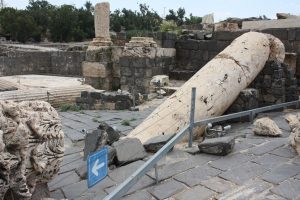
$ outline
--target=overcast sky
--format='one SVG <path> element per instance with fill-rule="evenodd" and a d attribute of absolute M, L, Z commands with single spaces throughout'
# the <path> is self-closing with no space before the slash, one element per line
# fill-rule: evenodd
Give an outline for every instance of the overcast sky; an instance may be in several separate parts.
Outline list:
<path fill-rule="evenodd" d="M 180 7 L 184 7 L 187 14 L 191 13 L 197 16 L 202 16 L 209 13 L 214 13 L 215 19 L 217 21 L 225 19 L 228 17 L 240 17 L 240 18 L 257 16 L 264 15 L 270 18 L 276 18 L 276 13 L 281 12 L 289 13 L 293 14 L 300 15 L 300 0 L 204 0 L 136 0 L 109 0 L 111 6 L 111 10 L 120 9 L 125 8 L 134 10 L 138 10 L 138 4 L 145 3 L 155 10 L 163 17 L 165 12 L 167 14 L 169 9 L 176 9 L 176 10 Z M 56 5 L 69 4 L 75 5 L 76 7 L 80 7 L 84 4 L 85 0 L 47 0 L 52 4 Z M 28 0 L 4 0 L 5 4 L 8 6 L 19 8 L 25 8 L 28 3 Z M 102 1 L 96 0 L 89 0 L 94 4 Z"/>

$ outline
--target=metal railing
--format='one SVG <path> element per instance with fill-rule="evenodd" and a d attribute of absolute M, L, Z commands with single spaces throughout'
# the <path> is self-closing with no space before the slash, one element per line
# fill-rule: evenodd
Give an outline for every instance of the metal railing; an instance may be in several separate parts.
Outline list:
<path fill-rule="evenodd" d="M 245 116 L 249 116 L 250 120 L 253 121 L 255 114 L 263 112 L 277 109 L 282 108 L 286 108 L 289 106 L 295 106 L 299 107 L 300 100 L 279 104 L 254 109 L 236 113 L 226 115 L 207 119 L 202 120 L 195 122 L 194 121 L 195 102 L 196 90 L 195 88 L 192 88 L 191 109 L 190 120 L 190 124 L 182 129 L 168 142 L 157 152 L 138 169 L 129 177 L 122 183 L 116 187 L 114 191 L 112 191 L 109 195 L 104 198 L 104 200 L 118 200 L 127 193 L 132 186 L 136 184 L 139 179 L 147 173 L 150 169 L 155 168 L 156 183 L 158 183 L 158 175 L 157 162 L 171 150 L 176 143 L 180 142 L 187 132 L 189 132 L 189 142 L 188 146 L 192 148 L 192 131 L 194 126 L 208 125 L 208 123 L 212 123 L 224 121 Z"/>

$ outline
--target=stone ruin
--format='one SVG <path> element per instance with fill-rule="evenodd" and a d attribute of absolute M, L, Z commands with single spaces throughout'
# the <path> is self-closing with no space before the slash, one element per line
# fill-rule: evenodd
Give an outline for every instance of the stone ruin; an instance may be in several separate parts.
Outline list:
<path fill-rule="evenodd" d="M 61 122 L 57 112 L 49 103 L 40 101 L 35 101 L 16 103 L 9 101 L 0 101 L 0 166 L 1 170 L 0 175 L 0 199 L 31 199 L 36 187 L 40 184 L 46 183 L 54 177 L 58 173 L 64 154 L 64 135 Z"/>

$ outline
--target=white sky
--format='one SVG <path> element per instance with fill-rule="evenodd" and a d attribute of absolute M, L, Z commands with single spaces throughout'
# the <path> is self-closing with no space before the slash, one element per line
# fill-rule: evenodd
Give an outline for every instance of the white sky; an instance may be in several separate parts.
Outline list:
<path fill-rule="evenodd" d="M 141 3 L 145 3 L 160 14 L 163 17 L 165 12 L 167 14 L 169 9 L 176 9 L 176 10 L 180 7 L 184 7 L 187 14 L 192 13 L 193 15 L 200 16 L 211 13 L 214 13 L 215 19 L 217 21 L 225 19 L 228 17 L 238 17 L 242 18 L 247 17 L 257 17 L 261 15 L 265 15 L 270 18 L 276 18 L 276 13 L 280 12 L 284 12 L 293 14 L 300 15 L 300 0 L 205 0 L 207 1 L 199 0 L 132 0 L 109 0 L 111 6 L 111 10 L 120 9 L 125 8 L 134 10 L 138 10 L 138 5 Z M 74 5 L 77 7 L 81 7 L 86 2 L 83 0 L 48 0 L 51 4 L 56 5 L 69 4 Z M 25 8 L 28 3 L 28 0 L 4 0 L 6 5 L 22 9 Z M 102 1 L 98 0 L 89 0 L 94 4 Z"/>

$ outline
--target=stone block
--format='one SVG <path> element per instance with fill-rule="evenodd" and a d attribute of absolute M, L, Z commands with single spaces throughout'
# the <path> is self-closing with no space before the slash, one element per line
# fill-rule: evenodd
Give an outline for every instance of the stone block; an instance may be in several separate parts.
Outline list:
<path fill-rule="evenodd" d="M 257 199 L 255 196 L 270 188 L 272 185 L 268 183 L 261 180 L 259 180 L 255 179 L 257 180 L 252 180 L 243 185 L 227 191 L 221 194 L 216 198 L 219 200 L 224 200 L 233 199 L 238 200 L 253 199 Z"/>
<path fill-rule="evenodd" d="M 48 183 L 48 188 L 49 186 L 50 191 L 54 191 L 65 186 L 69 185 L 73 183 L 79 182 L 80 181 L 80 177 L 77 175 L 75 171 L 71 171 L 60 175 L 56 177 Z"/>
<path fill-rule="evenodd" d="M 298 29 L 293 28 L 292 29 L 288 29 L 288 40 L 290 41 L 294 41 L 296 38 L 296 30 Z"/>
<path fill-rule="evenodd" d="M 121 56 L 119 61 L 120 67 L 130 67 L 129 59 L 131 58 L 124 56 L 122 58 Z"/>
<path fill-rule="evenodd" d="M 207 52 L 208 48 L 208 45 L 210 45 L 211 41 L 201 40 L 203 41 L 198 41 L 198 49 L 201 50 L 206 50 Z"/>
<path fill-rule="evenodd" d="M 214 197 L 216 193 L 211 190 L 199 185 L 193 188 L 187 190 L 176 195 L 175 198 L 177 200 L 203 200 L 212 199 L 213 195 Z"/>
<path fill-rule="evenodd" d="M 180 192 L 186 188 L 183 184 L 178 182 L 174 180 L 170 180 L 172 181 L 165 182 L 159 185 L 153 187 L 149 189 L 148 188 L 148 192 L 152 194 L 155 197 L 160 200 L 162 200 L 172 196 Z"/>
<path fill-rule="evenodd" d="M 262 179 L 275 184 L 279 184 L 279 183 L 292 177 L 300 173 L 300 169 L 298 165 L 288 163 L 275 168 L 271 169 L 271 171 L 266 173 L 262 176 Z"/>
<path fill-rule="evenodd" d="M 124 166 L 118 168 L 114 170 L 109 172 L 109 177 L 114 181 L 118 183 L 120 183 L 124 181 L 134 172 L 146 162 L 142 161 L 139 160 L 139 161 L 134 162 Z"/>
<path fill-rule="evenodd" d="M 82 180 L 82 181 L 75 183 L 72 184 L 64 187 L 62 189 L 67 199 L 74 199 L 78 197 L 86 191 L 87 191 L 88 187 L 87 186 L 87 182 L 86 180 Z"/>
<path fill-rule="evenodd" d="M 155 153 L 156 152 L 168 142 L 175 134 L 166 134 L 168 135 L 163 135 L 155 137 L 150 139 L 144 143 L 144 147 L 146 150 L 146 151 Z"/>
<path fill-rule="evenodd" d="M 138 191 L 132 194 L 126 196 L 121 199 L 122 200 L 148 200 L 152 198 L 152 197 L 147 191 L 141 190 L 139 191 Z"/>
<path fill-rule="evenodd" d="M 139 139 L 135 138 L 124 138 L 126 139 L 122 139 L 112 144 L 112 145 L 116 150 L 116 156 L 118 164 L 121 165 L 141 159 L 142 159 L 147 156 L 147 155 L 143 146 Z"/>
<path fill-rule="evenodd" d="M 287 139 L 285 138 L 278 138 L 274 139 L 272 141 L 266 142 L 260 145 L 253 148 L 249 149 L 249 152 L 255 155 L 262 155 L 266 153 L 268 153 L 282 146 L 287 143 Z"/>
<path fill-rule="evenodd" d="M 222 158 L 215 161 L 213 161 L 209 164 L 215 168 L 225 171 L 226 170 L 231 169 L 240 165 L 241 165 L 246 162 L 252 159 L 251 158 L 249 155 L 243 154 L 233 154 Z"/>
<path fill-rule="evenodd" d="M 272 192 L 283 197 L 287 199 L 299 199 L 300 197 L 299 189 L 300 187 L 300 180 L 294 179 L 289 179 L 279 184 L 279 186 L 275 186 L 275 187 L 271 189 Z"/>
<path fill-rule="evenodd" d="M 174 180 L 175 179 L 189 186 L 190 187 L 192 187 L 201 183 L 202 181 L 207 180 L 221 173 L 221 171 L 207 165 L 202 165 L 202 166 L 194 168 L 191 169 L 180 174 L 174 176 Z"/>
<path fill-rule="evenodd" d="M 242 165 L 232 168 L 232 169 L 222 173 L 218 176 L 226 180 L 228 180 L 235 183 L 239 185 L 243 185 L 244 183 L 261 175 L 267 171 L 264 167 L 257 164 L 255 163 L 249 162 Z"/>
<path fill-rule="evenodd" d="M 273 29 L 272 31 L 272 35 L 276 37 L 281 40 L 288 40 L 288 30 L 286 29 Z"/>
<path fill-rule="evenodd" d="M 86 52 L 86 61 L 91 62 L 111 62 L 112 55 L 111 48 L 109 47 L 102 47 L 90 46 Z"/>
<path fill-rule="evenodd" d="M 281 19 L 279 20 L 269 20 L 251 21 L 243 21 L 242 25 L 242 29 L 260 30 L 264 29 L 273 28 L 294 28 L 300 27 L 300 23 L 299 19 Z"/>
<path fill-rule="evenodd" d="M 200 152 L 205 153 L 216 155 L 221 155 L 223 156 L 229 154 L 232 150 L 234 146 L 235 142 L 235 141 L 234 137 L 233 137 L 227 136 L 229 137 L 221 137 L 210 139 L 206 139 L 201 143 L 198 145 Z"/>
<path fill-rule="evenodd" d="M 108 69 L 107 65 L 105 63 L 89 62 L 84 61 L 82 64 L 83 76 L 86 77 L 98 77 L 105 78 L 111 74 L 111 69 Z"/>
<path fill-rule="evenodd" d="M 297 28 L 296 31 L 295 35 L 295 39 L 296 41 L 300 41 L 300 28 Z"/>
<path fill-rule="evenodd" d="M 218 177 L 213 177 L 213 178 L 206 180 L 202 181 L 201 184 L 210 189 L 217 192 L 218 193 L 222 193 L 230 190 L 234 188 L 235 186 L 235 184 L 234 184 L 229 181 L 222 179 Z"/>

